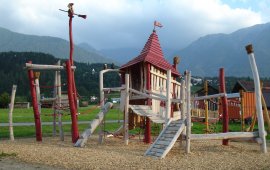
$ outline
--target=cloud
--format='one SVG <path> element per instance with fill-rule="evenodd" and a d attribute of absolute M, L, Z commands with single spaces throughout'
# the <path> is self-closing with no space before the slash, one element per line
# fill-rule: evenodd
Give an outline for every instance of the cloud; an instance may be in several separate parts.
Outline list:
<path fill-rule="evenodd" d="M 75 12 L 89 15 L 86 21 L 80 18 L 74 18 L 73 22 L 74 38 L 76 43 L 86 42 L 97 48 L 108 48 L 131 47 L 142 48 L 153 28 L 154 19 L 159 21 L 165 26 L 160 30 L 158 30 L 162 47 L 168 48 L 179 49 L 187 45 L 201 36 L 213 33 L 229 33 L 238 29 L 256 24 L 262 23 L 262 13 L 255 12 L 250 9 L 232 8 L 220 0 L 159 0 L 87 0 L 83 1 L 75 1 L 74 6 Z M 4 0 L 0 0 L 1 4 L 6 4 L 0 6 L 0 15 L 6 17 L 2 17 L 0 26 L 23 33 L 41 35 L 55 36 L 68 39 L 68 18 L 66 14 L 57 10 L 60 8 L 65 9 L 69 1 L 63 0 L 59 1 L 51 0 L 16 0 L 12 1 Z"/>

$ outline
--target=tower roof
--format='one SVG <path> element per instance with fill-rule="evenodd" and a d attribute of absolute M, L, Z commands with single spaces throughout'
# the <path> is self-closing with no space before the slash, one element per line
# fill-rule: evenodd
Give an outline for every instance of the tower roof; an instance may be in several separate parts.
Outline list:
<path fill-rule="evenodd" d="M 147 62 L 155 66 L 164 70 L 168 70 L 171 69 L 172 73 L 176 75 L 180 76 L 180 74 L 169 62 L 165 60 L 159 41 L 158 37 L 155 30 L 153 30 L 153 31 L 140 54 L 140 55 L 131 60 L 127 63 L 123 65 L 122 65 L 120 69 L 124 69 L 131 66 L 141 62 Z"/>

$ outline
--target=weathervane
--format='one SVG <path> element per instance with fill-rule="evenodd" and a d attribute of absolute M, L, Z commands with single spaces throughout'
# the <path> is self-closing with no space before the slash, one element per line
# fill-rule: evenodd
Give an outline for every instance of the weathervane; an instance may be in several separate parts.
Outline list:
<path fill-rule="evenodd" d="M 153 30 L 155 31 L 157 26 L 158 27 L 160 28 L 164 26 L 159 22 L 158 21 L 154 21 L 154 29 Z"/>

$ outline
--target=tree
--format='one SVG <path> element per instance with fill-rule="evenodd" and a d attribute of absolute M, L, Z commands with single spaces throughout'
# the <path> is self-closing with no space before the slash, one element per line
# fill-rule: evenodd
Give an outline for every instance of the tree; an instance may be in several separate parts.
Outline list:
<path fill-rule="evenodd" d="M 7 108 L 10 101 L 10 97 L 8 93 L 6 92 L 5 92 L 1 94 L 0 97 L 0 108 Z"/>

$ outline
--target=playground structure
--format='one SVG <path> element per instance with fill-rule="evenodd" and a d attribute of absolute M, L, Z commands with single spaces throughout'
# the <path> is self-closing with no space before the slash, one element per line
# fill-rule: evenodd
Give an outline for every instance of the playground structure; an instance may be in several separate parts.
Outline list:
<path fill-rule="evenodd" d="M 72 6 L 74 5 L 70 2 L 68 11 L 60 10 L 68 13 L 69 19 L 70 57 L 64 66 L 59 65 L 44 65 L 32 64 L 30 60 L 26 65 L 28 72 L 30 86 L 35 120 L 36 132 L 36 141 L 42 141 L 41 123 L 39 102 L 41 101 L 40 96 L 40 92 L 37 71 L 35 74 L 33 70 L 55 70 L 55 95 L 53 99 L 46 99 L 55 101 L 54 106 L 60 106 L 54 111 L 61 115 L 61 83 L 60 71 L 65 69 L 67 74 L 68 98 L 72 124 L 72 142 L 78 147 L 84 146 L 88 139 L 95 130 L 102 122 L 105 115 L 112 106 L 111 103 L 104 104 L 104 91 L 117 91 L 121 92 L 121 109 L 124 113 L 123 129 L 124 137 L 124 142 L 127 146 L 129 142 L 129 130 L 142 124 L 145 130 L 144 138 L 144 142 L 153 144 L 145 151 L 145 156 L 149 156 L 163 159 L 173 146 L 179 137 L 185 141 L 185 152 L 190 154 L 191 140 L 198 140 L 219 139 L 223 140 L 223 145 L 228 145 L 228 139 L 236 139 L 253 140 L 260 144 L 263 153 L 267 152 L 263 117 L 262 112 L 261 93 L 258 73 L 254 57 L 252 46 L 247 46 L 247 50 L 249 57 L 255 83 L 256 101 L 256 108 L 259 132 L 228 132 L 228 124 L 229 120 L 228 113 L 228 95 L 225 90 L 225 80 L 224 69 L 220 69 L 220 93 L 217 94 L 191 98 L 191 93 L 190 89 L 191 83 L 191 73 L 186 71 L 180 83 L 176 80 L 180 77 L 180 73 L 176 70 L 179 59 L 175 58 L 173 65 L 169 64 L 164 58 L 155 28 L 154 29 L 139 56 L 128 62 L 119 69 L 108 69 L 100 72 L 100 97 L 101 109 L 96 118 L 90 124 L 89 128 L 84 131 L 80 137 L 79 134 L 77 120 L 78 109 L 77 106 L 77 93 L 74 78 L 74 73 L 75 67 L 73 61 L 72 19 L 74 15 L 85 18 L 85 15 L 74 14 Z M 221 98 L 223 129 L 223 133 L 211 134 L 191 134 L 191 107 L 194 101 L 213 99 Z M 112 71 L 121 73 L 122 86 L 115 88 L 103 88 L 103 74 Z M 151 122 L 162 124 L 165 126 L 155 141 L 152 143 L 151 138 Z M 209 118 L 207 112 L 205 118 L 207 122 Z M 61 117 L 59 115 L 59 125 L 61 125 Z M 205 106 L 208 107 L 207 101 Z"/>
<path fill-rule="evenodd" d="M 65 66 L 61 66 L 59 61 L 58 65 L 42 65 L 34 64 L 30 61 L 26 63 L 26 67 L 28 70 L 28 74 L 31 93 L 32 98 L 32 102 L 34 114 L 36 131 L 36 141 L 42 141 L 41 121 L 40 117 L 41 111 L 39 104 L 41 100 L 40 97 L 40 90 L 38 78 L 40 73 L 34 72 L 34 70 L 42 71 L 40 70 L 52 70 L 56 71 L 55 76 L 55 94 L 54 98 L 46 100 L 54 101 L 54 108 L 57 108 L 53 111 L 58 113 L 59 121 L 59 125 L 61 140 L 63 140 L 63 133 L 61 123 L 61 110 L 62 106 L 61 95 L 61 79 L 60 70 L 66 70 L 67 76 L 68 99 L 71 116 L 72 124 L 72 142 L 74 143 L 78 140 L 79 136 L 78 126 L 77 121 L 78 108 L 77 107 L 77 93 L 74 76 L 74 72 L 75 68 L 73 60 L 73 55 L 74 47 L 72 33 L 72 20 L 75 15 L 82 18 L 86 19 L 86 15 L 75 14 L 73 8 L 74 3 L 68 3 L 68 11 L 60 9 L 60 11 L 67 12 L 69 19 L 69 31 L 70 49 L 70 53 L 69 60 L 65 61 Z"/>
<path fill-rule="evenodd" d="M 140 55 L 121 67 L 120 70 L 116 69 L 108 69 L 100 72 L 100 102 L 103 107 L 101 112 L 97 115 L 97 121 L 93 121 L 77 142 L 75 146 L 83 146 L 96 127 L 98 123 L 101 123 L 108 109 L 112 105 L 108 104 L 104 105 L 104 91 L 121 91 L 122 110 L 124 111 L 124 121 L 123 126 L 124 138 L 124 142 L 127 146 L 129 142 L 128 131 L 136 126 L 137 122 L 143 121 L 145 128 L 145 132 L 144 143 L 151 143 L 150 130 L 150 124 L 151 122 L 164 124 L 164 127 L 157 138 L 145 153 L 145 156 L 149 156 L 163 159 L 173 146 L 179 137 L 186 142 L 185 149 L 187 153 L 190 153 L 190 140 L 198 140 L 221 139 L 223 145 L 228 145 L 229 139 L 246 140 L 252 140 L 260 144 L 263 153 L 267 152 L 266 146 L 264 124 L 261 109 L 261 104 L 257 102 L 257 111 L 259 132 L 228 132 L 228 125 L 229 121 L 228 112 L 228 97 L 233 98 L 240 94 L 227 94 L 225 90 L 225 80 L 224 69 L 220 69 L 220 93 L 217 94 L 191 98 L 190 94 L 190 72 L 186 71 L 184 77 L 180 83 L 174 80 L 180 75 L 175 68 L 176 63 L 172 66 L 167 65 L 167 70 L 164 66 L 165 64 L 155 29 L 150 36 Z M 202 100 L 214 99 L 220 98 L 222 107 L 223 133 L 209 134 L 191 134 L 191 108 L 192 102 Z M 123 87 L 109 88 L 103 88 L 103 74 L 112 71 L 121 73 Z M 252 69 L 256 68 L 255 61 L 251 63 Z M 254 60 L 253 54 L 249 53 L 251 61 Z M 257 74 L 254 74 L 255 83 L 257 83 Z M 156 57 L 161 62 L 155 62 Z"/>

